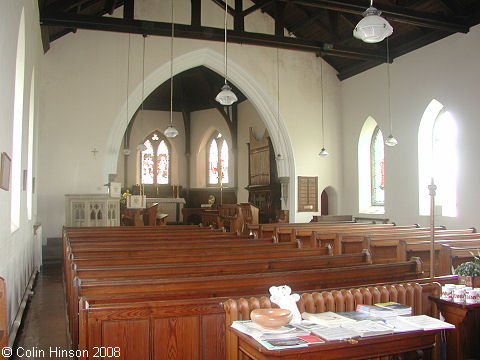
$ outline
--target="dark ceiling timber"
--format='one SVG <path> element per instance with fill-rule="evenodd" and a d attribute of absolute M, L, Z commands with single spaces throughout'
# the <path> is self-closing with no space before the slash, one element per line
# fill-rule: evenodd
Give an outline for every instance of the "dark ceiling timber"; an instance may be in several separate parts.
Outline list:
<path fill-rule="evenodd" d="M 386 61 L 386 42 L 367 44 L 353 38 L 352 31 L 370 4 L 368 0 L 251 0 L 253 4 L 243 9 L 243 0 L 229 0 L 227 10 L 233 18 L 233 30 L 228 30 L 228 41 L 234 43 L 280 48 L 300 51 L 313 52 L 324 59 L 338 72 L 337 77 L 341 80 L 351 77 Z M 455 33 L 467 33 L 471 27 L 480 23 L 480 0 L 375 0 L 374 5 L 394 27 L 394 34 L 389 38 L 390 60 L 434 42 Z M 169 37 L 171 33 L 171 23 L 134 19 L 135 0 L 38 0 L 44 50 L 48 51 L 50 42 L 78 29 L 106 31 Z M 212 2 L 224 10 L 226 5 L 225 0 L 191 0 L 191 15 L 190 24 L 175 24 L 175 37 L 224 42 L 224 29 L 205 26 L 201 25 L 203 2 Z M 256 33 L 245 31 L 245 17 L 257 11 L 261 11 L 274 19 L 274 34 Z M 121 7 L 125 10 L 123 18 L 102 16 L 113 12 Z M 285 29 L 289 35 L 284 37 Z"/>
<path fill-rule="evenodd" d="M 56 26 L 74 29 L 85 29 L 147 35 L 166 36 L 171 36 L 171 23 L 149 21 L 143 20 L 127 20 L 119 18 L 99 17 L 83 15 L 69 14 L 51 14 L 41 19 L 41 26 Z M 347 57 L 355 59 L 372 60 L 378 61 L 385 58 L 383 52 L 367 51 L 362 50 L 341 48 L 337 49 L 327 44 L 300 39 L 292 37 L 282 37 L 271 35 L 232 30 L 228 30 L 228 41 L 234 43 L 256 45 L 319 53 L 330 56 Z M 174 27 L 175 37 L 224 42 L 224 29 L 210 27 L 175 24 Z"/>
<path fill-rule="evenodd" d="M 464 18 L 452 21 L 445 17 L 441 16 L 436 16 L 429 13 L 410 10 L 406 10 L 402 8 L 391 6 L 384 5 L 377 7 L 382 11 L 382 15 L 386 17 L 390 21 L 439 30 L 467 33 L 470 27 L 464 24 Z M 294 4 L 302 5 L 307 7 L 311 7 L 332 10 L 338 12 L 344 12 L 356 14 L 362 14 L 368 6 L 365 1 L 333 1 L 311 0 L 281 0 Z"/>

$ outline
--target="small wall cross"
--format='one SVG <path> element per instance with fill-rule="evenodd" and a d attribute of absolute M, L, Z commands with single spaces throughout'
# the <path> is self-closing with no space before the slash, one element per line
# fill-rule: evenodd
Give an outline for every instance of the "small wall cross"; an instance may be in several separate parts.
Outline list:
<path fill-rule="evenodd" d="M 92 152 L 94 158 L 96 158 L 96 154 L 99 152 L 96 148 L 95 146 L 94 149 L 90 152 Z"/>

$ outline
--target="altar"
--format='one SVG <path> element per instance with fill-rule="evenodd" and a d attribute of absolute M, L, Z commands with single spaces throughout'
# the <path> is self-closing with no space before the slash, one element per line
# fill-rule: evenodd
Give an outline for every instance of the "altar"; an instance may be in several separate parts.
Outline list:
<path fill-rule="evenodd" d="M 186 202 L 184 198 L 153 198 L 147 197 L 146 200 L 147 207 L 150 207 L 153 203 L 158 203 L 158 207 L 157 214 L 168 214 L 167 223 L 179 223 L 183 222 L 182 210 Z"/>

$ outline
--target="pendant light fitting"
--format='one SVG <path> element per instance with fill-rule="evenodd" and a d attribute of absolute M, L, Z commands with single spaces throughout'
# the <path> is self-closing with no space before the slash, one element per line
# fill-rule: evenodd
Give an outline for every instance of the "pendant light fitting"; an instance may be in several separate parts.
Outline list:
<path fill-rule="evenodd" d="M 173 0 L 171 0 L 171 29 L 170 50 L 171 54 L 170 69 L 170 76 L 171 74 L 170 81 L 170 122 L 168 126 L 164 132 L 164 135 L 168 138 L 172 138 L 176 137 L 179 133 L 177 129 L 173 125 L 173 51 L 174 29 L 174 9 Z"/>
<path fill-rule="evenodd" d="M 237 96 L 235 94 L 227 83 L 227 26 L 228 4 L 228 0 L 225 0 L 225 7 L 224 30 L 224 63 L 225 73 L 224 80 L 225 82 L 221 89 L 220 93 L 216 96 L 215 100 L 222 105 L 227 106 L 231 105 L 238 100 Z"/>
<path fill-rule="evenodd" d="M 393 28 L 386 19 L 380 16 L 382 12 L 373 7 L 373 0 L 370 1 L 370 6 L 363 14 L 363 18 L 355 27 L 353 31 L 353 36 L 367 43 L 377 43 L 382 41 L 393 33 Z"/>
<path fill-rule="evenodd" d="M 390 134 L 385 141 L 385 144 L 388 146 L 393 147 L 398 144 L 398 142 L 396 138 L 392 135 L 392 128 L 393 128 L 391 116 L 391 104 L 390 85 L 390 81 L 389 60 L 389 42 L 387 37 L 387 65 L 386 63 L 387 69 L 387 78 L 388 100 L 388 116 L 390 124 Z"/>
<path fill-rule="evenodd" d="M 322 108 L 321 112 L 322 126 L 322 140 L 323 146 L 319 154 L 319 156 L 325 157 L 329 155 L 325 148 L 325 144 L 324 127 L 324 103 L 323 84 L 323 60 L 324 59 L 320 58 L 321 70 L 321 104 Z"/>
<path fill-rule="evenodd" d="M 280 93 L 279 66 L 279 50 L 277 47 L 276 51 L 277 69 L 277 140 L 279 145 L 280 139 L 280 130 L 279 132 L 280 122 L 279 108 L 280 106 Z M 279 160 L 283 160 L 283 157 L 279 150 L 276 155 L 276 159 Z"/>

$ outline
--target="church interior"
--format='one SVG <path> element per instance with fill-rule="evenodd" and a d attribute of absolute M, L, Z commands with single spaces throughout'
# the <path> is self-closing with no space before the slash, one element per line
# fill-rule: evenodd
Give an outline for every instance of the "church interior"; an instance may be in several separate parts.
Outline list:
<path fill-rule="evenodd" d="M 359 358 L 390 358 L 403 351 L 408 359 L 480 359 L 480 323 L 480 289 L 475 303 L 445 302 L 443 290 L 450 283 L 480 288 L 479 172 L 474 166 L 480 154 L 475 138 L 480 131 L 480 103 L 475 95 L 480 81 L 480 4 L 474 0 L 160 0 L 4 0 L 0 2 L 0 125 L 1 170 L 0 175 L 0 306 L 0 348 L 19 349 L 28 337 L 44 338 L 41 328 L 26 336 L 34 311 L 63 319 L 55 322 L 67 341 L 42 344 L 72 350 L 75 357 L 92 360 L 94 347 L 116 351 L 101 358 L 148 359 L 273 359 L 229 327 L 234 321 L 247 320 L 252 309 L 274 307 L 267 296 L 271 285 L 289 285 L 299 296 L 298 309 L 305 312 L 352 311 L 355 305 L 392 301 L 410 305 L 415 315 L 427 315 L 454 323 L 456 329 L 419 335 L 415 346 L 412 336 L 398 335 L 379 342 L 376 355 L 365 345 Z M 62 295 L 51 300 L 59 315 L 38 308 L 38 296 Z M 454 270 L 466 261 L 478 267 L 478 273 L 462 274 Z M 348 359 L 349 349 L 338 345 L 335 350 Z M 307 358 L 316 352 L 316 345 L 301 355 Z"/>

